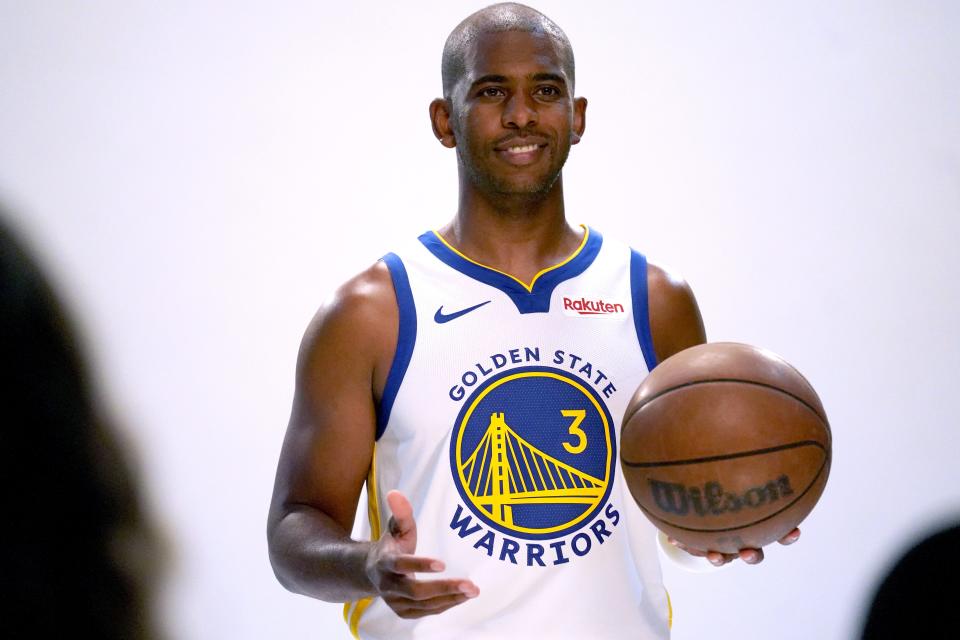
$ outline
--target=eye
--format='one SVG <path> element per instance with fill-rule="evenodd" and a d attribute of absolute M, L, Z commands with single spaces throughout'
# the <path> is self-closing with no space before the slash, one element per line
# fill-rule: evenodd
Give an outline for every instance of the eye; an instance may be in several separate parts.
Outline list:
<path fill-rule="evenodd" d="M 558 87 L 550 85 L 548 85 L 537 88 L 536 93 L 538 95 L 548 97 L 559 97 L 562 95 L 562 91 Z"/>
<path fill-rule="evenodd" d="M 498 97 L 504 95 L 504 91 L 500 87 L 492 86 L 491 86 L 480 89 L 478 92 L 478 97 L 483 97 L 487 98 Z"/>

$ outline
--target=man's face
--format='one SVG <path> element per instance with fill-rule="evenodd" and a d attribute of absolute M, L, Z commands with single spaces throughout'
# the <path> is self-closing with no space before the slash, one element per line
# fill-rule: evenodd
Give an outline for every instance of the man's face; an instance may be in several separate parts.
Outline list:
<path fill-rule="evenodd" d="M 573 98 L 570 78 L 562 67 L 559 49 L 546 33 L 512 32 L 482 34 L 471 47 L 466 58 L 466 71 L 453 91 L 451 121 L 461 168 L 472 184 L 485 193 L 505 195 L 544 194 L 553 187 L 567 158 L 571 144 L 577 144 L 583 131 L 586 100 Z"/>

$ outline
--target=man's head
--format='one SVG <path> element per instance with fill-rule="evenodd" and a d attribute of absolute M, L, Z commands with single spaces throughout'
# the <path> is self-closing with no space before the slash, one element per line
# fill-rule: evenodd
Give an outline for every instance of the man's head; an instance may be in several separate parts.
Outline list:
<path fill-rule="evenodd" d="M 464 77 L 467 67 L 467 59 L 470 48 L 481 34 L 500 33 L 511 31 L 545 34 L 552 39 L 560 55 L 560 59 L 563 69 L 569 80 L 571 92 L 573 90 L 575 71 L 574 54 L 569 40 L 560 27 L 547 16 L 532 8 L 518 3 L 502 3 L 489 6 L 472 14 L 462 21 L 448 36 L 442 53 L 441 73 L 444 98 L 451 99 L 456 84 Z"/>
<path fill-rule="evenodd" d="M 476 12 L 457 26 L 447 39 L 444 49 L 442 68 L 444 98 L 432 101 L 430 112 L 435 134 L 444 146 L 456 148 L 462 187 L 473 189 L 495 198 L 514 196 L 542 197 L 559 187 L 559 176 L 572 144 L 578 143 L 584 130 L 586 99 L 573 97 L 574 61 L 569 41 L 557 25 L 544 15 L 526 6 L 515 4 L 499 4 Z"/>

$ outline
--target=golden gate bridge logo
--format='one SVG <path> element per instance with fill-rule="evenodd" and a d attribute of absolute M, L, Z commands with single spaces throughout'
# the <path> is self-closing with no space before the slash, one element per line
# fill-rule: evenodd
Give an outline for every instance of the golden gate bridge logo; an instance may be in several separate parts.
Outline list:
<path fill-rule="evenodd" d="M 451 460 L 458 489 L 474 513 L 502 531 L 533 537 L 557 536 L 584 525 L 599 508 L 608 492 L 615 458 L 612 424 L 605 406 L 587 385 L 567 372 L 544 368 L 528 368 L 499 377 L 477 390 L 467 403 L 459 418 L 451 444 Z"/>
<path fill-rule="evenodd" d="M 512 508 L 517 504 L 579 503 L 592 504 L 602 497 L 606 487 L 606 481 L 589 475 L 544 453 L 524 440 L 504 422 L 504 413 L 495 413 L 490 415 L 490 424 L 481 442 L 461 467 L 461 474 L 471 480 L 470 491 L 474 498 L 474 504 L 484 509 L 493 520 L 509 527 L 513 526 Z"/>

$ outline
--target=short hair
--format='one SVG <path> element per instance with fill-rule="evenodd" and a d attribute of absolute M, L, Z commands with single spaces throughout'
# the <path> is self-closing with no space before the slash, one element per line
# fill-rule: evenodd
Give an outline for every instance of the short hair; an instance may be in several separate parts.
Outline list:
<path fill-rule="evenodd" d="M 441 68 L 443 92 L 445 98 L 451 98 L 454 87 L 466 71 L 466 57 L 468 49 L 479 36 L 484 34 L 514 31 L 548 34 L 559 48 L 562 66 L 568 77 L 573 88 L 575 73 L 574 54 L 569 40 L 561 28 L 546 15 L 528 6 L 516 3 L 501 3 L 486 7 L 472 14 L 462 21 L 448 36 L 443 50 Z"/>

